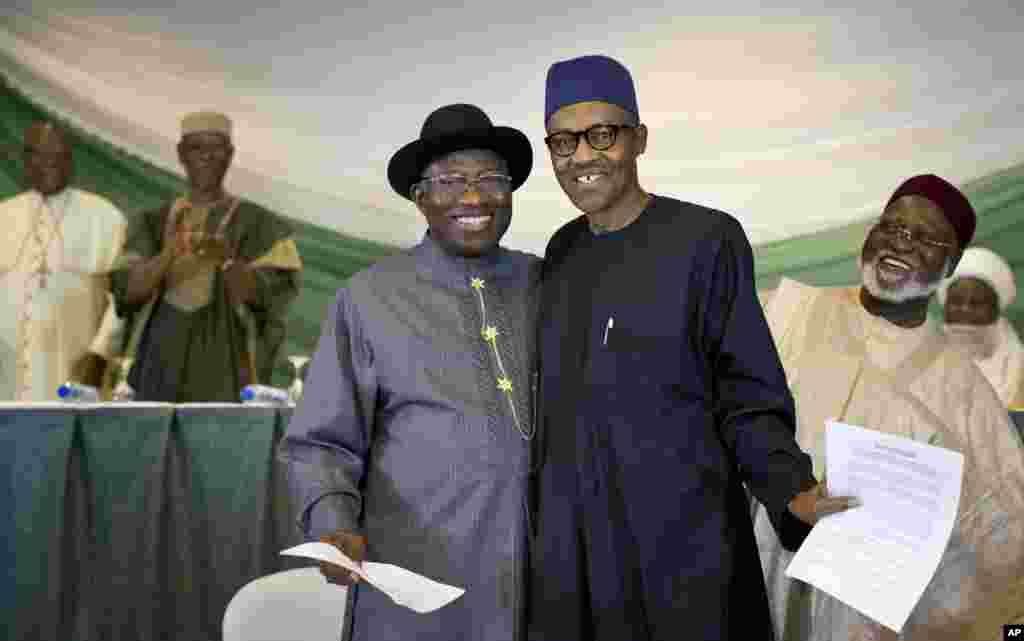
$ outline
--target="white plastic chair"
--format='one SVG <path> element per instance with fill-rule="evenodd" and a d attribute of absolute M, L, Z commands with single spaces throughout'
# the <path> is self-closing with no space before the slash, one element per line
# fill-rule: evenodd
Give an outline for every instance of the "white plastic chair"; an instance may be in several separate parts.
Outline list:
<path fill-rule="evenodd" d="M 339 641 L 341 637 L 347 594 L 347 588 L 327 583 L 316 566 L 279 572 L 256 579 L 241 588 L 228 604 L 222 622 L 222 641 Z"/>

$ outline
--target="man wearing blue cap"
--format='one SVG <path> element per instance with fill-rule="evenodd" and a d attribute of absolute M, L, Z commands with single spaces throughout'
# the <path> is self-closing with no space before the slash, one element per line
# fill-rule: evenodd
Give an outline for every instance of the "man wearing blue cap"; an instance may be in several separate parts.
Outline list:
<path fill-rule="evenodd" d="M 548 243 L 543 271 L 539 335 L 540 382 L 537 463 L 533 497 L 536 516 L 528 612 L 530 641 L 569 641 L 774 638 L 744 483 L 767 509 L 784 546 L 794 550 L 818 518 L 850 507 L 850 497 L 829 497 L 813 476 L 810 460 L 795 443 L 794 402 L 755 291 L 752 251 L 740 224 L 728 214 L 644 191 L 639 184 L 636 158 L 645 151 L 648 130 L 640 123 L 632 77 L 620 63 L 603 56 L 587 56 L 553 64 L 547 75 L 545 121 L 554 172 L 562 188 L 583 215 L 562 227 Z"/>

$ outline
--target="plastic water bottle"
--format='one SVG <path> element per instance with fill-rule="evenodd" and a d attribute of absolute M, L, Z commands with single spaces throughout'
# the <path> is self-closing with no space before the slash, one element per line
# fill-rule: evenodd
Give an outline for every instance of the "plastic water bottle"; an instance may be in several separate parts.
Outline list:
<path fill-rule="evenodd" d="M 267 403 L 279 405 L 287 405 L 291 402 L 287 391 L 274 387 L 262 385 L 246 385 L 241 392 L 241 401 L 246 404 L 255 403 Z"/>
<path fill-rule="evenodd" d="M 57 391 L 57 395 L 61 400 L 66 402 L 95 403 L 99 402 L 99 390 L 94 387 L 69 381 L 60 386 Z"/>

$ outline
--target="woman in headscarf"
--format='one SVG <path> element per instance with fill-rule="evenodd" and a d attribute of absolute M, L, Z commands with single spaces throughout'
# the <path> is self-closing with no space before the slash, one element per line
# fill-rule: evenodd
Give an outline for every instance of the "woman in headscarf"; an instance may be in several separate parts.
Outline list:
<path fill-rule="evenodd" d="M 1006 308 L 1013 303 L 1016 295 L 1016 286 L 1013 271 L 1005 260 L 993 251 L 978 246 L 966 250 L 953 276 L 945 282 L 938 292 L 939 300 L 944 308 L 944 331 L 951 341 L 967 351 L 992 385 L 1005 406 L 1024 409 L 1024 348 L 1016 331 L 1003 314 Z"/>

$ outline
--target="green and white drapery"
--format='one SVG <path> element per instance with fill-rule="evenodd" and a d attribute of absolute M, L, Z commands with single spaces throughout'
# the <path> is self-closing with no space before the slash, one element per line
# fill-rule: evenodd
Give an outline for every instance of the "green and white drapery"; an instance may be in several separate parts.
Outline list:
<path fill-rule="evenodd" d="M 292 307 L 283 355 L 312 354 L 325 313 L 336 290 L 348 277 L 400 247 L 350 237 L 318 225 L 292 220 L 296 230 L 296 238 L 305 266 L 300 297 Z M 180 193 L 184 187 L 183 178 L 129 154 L 107 142 L 70 127 L 76 133 L 74 185 L 109 197 L 130 219 Z M 857 282 L 856 260 L 869 223 L 863 222 L 754 247 L 759 288 L 773 288 L 781 277 L 788 276 L 814 285 L 848 285 Z M 1017 166 L 962 186 L 980 216 L 975 243 L 992 249 L 1007 258 L 1020 282 L 1024 282 L 1024 166 Z M 41 117 L 56 117 L 4 82 L 0 87 L 0 197 L 11 196 L 22 189 L 22 138 L 25 127 Z M 1024 326 L 1024 298 L 1020 299 L 1006 313 L 1019 327 Z M 276 370 L 274 383 L 284 386 L 290 378 L 290 367 L 283 361 Z"/>

